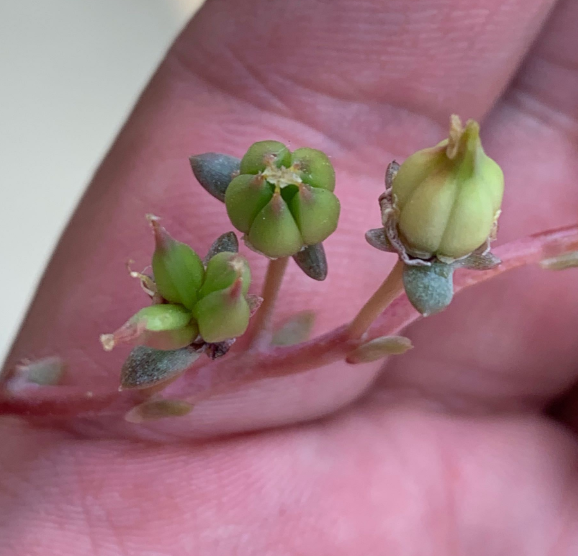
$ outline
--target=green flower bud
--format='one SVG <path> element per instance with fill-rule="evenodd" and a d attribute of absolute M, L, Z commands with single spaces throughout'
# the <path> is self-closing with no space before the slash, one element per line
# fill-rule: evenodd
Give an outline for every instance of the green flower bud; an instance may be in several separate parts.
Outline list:
<path fill-rule="evenodd" d="M 248 235 L 248 239 L 252 246 L 260 252 L 270 257 L 276 258 L 290 256 L 298 252 L 304 245 L 300 231 L 290 210 L 280 193 L 276 192 L 271 200 L 258 214 L 252 224 Z"/>
<path fill-rule="evenodd" d="M 312 245 L 321 242 L 334 232 L 337 226 L 340 212 L 340 204 L 337 198 L 331 191 L 306 185 L 302 185 L 299 189 L 298 193 L 294 196 L 290 203 L 291 212 L 300 231 L 303 241 L 307 245 Z"/>
<path fill-rule="evenodd" d="M 413 154 L 402 164 L 393 180 L 392 188 L 396 208 L 399 214 L 397 225 L 401 239 L 410 254 L 423 258 L 436 257 L 449 259 L 457 259 L 468 255 L 482 245 L 491 235 L 500 211 L 504 185 L 503 173 L 497 163 L 484 153 L 479 136 L 479 125 L 470 119 L 464 129 L 458 117 L 452 116 L 449 138 L 436 146 Z"/>
<path fill-rule="evenodd" d="M 204 275 L 204 268 L 200 257 L 187 245 L 173 239 L 164 228 L 159 225 L 156 217 L 149 217 L 155 236 L 156 248 L 152 258 L 152 267 L 158 293 L 167 301 L 184 305 L 190 311 L 198 298 L 197 292 L 202 283 Z"/>
<path fill-rule="evenodd" d="M 335 187 L 335 171 L 327 155 L 321 151 L 310 148 L 300 148 L 293 152 L 291 159 L 293 168 L 296 170 L 303 182 L 314 187 L 325 189 L 332 192 Z"/>
<path fill-rule="evenodd" d="M 265 170 L 268 166 L 272 164 L 278 167 L 291 165 L 291 155 L 286 146 L 277 141 L 267 140 L 254 143 L 241 160 L 240 171 L 241 174 L 256 174 Z"/>
<path fill-rule="evenodd" d="M 248 326 L 251 310 L 243 292 L 243 279 L 239 276 L 231 286 L 223 290 L 213 291 L 201 299 L 195 306 L 194 315 L 197 320 L 202 338 L 208 343 L 216 343 L 240 336 L 245 332 Z"/>
<path fill-rule="evenodd" d="M 232 224 L 240 231 L 244 233 L 249 233 L 252 224 L 258 214 L 269 202 L 273 196 L 273 190 L 261 175 L 242 174 L 233 179 L 227 190 L 225 197 L 227 212 Z"/>
<path fill-rule="evenodd" d="M 297 149 L 292 155 L 283 144 L 275 141 L 262 141 L 251 146 L 241 162 L 240 175 L 233 179 L 226 192 L 225 201 L 229 217 L 234 226 L 246 235 L 245 239 L 251 247 L 269 257 L 275 258 L 295 255 L 306 246 L 318 244 L 327 238 L 336 228 L 340 210 L 339 202 L 332 192 L 335 186 L 335 173 L 327 156 L 320 151 L 308 148 Z"/>
<path fill-rule="evenodd" d="M 120 343 L 130 343 L 137 345 L 145 346 L 160 350 L 173 350 L 187 346 L 196 338 L 199 332 L 190 312 L 180 305 L 160 304 L 144 308 L 139 311 L 121 327 L 112 334 L 101 335 L 101 343 L 106 351 L 110 351 Z"/>
<path fill-rule="evenodd" d="M 205 278 L 202 286 L 199 291 L 199 297 L 202 298 L 211 293 L 219 290 L 223 290 L 232 286 L 236 279 L 240 277 L 242 285 L 242 293 L 246 295 L 250 286 L 251 278 L 250 268 L 246 259 L 242 256 L 238 254 L 229 252 L 222 252 L 212 257 L 208 262 L 206 269 Z"/>

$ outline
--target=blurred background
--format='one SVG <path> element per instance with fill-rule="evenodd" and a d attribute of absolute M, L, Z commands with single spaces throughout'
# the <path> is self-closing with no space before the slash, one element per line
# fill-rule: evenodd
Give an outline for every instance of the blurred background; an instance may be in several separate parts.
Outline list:
<path fill-rule="evenodd" d="M 2 296 L 0 315 L 0 362 L 4 359 L 52 251 L 67 221 L 100 161 L 105 154 L 142 90 L 177 34 L 204 0 L 3 0 L 0 5 L 0 289 Z"/>

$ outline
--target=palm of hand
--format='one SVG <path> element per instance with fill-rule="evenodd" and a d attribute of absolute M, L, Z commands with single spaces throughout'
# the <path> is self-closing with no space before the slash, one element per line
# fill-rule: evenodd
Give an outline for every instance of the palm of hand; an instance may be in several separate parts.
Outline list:
<path fill-rule="evenodd" d="M 547 275 L 527 269 L 461 295 L 447 312 L 413 326 L 409 332 L 417 349 L 379 369 L 337 366 L 294 377 L 267 381 L 200 405 L 189 418 L 148 428 L 144 434 L 203 438 L 202 443 L 140 444 L 122 440 L 135 429 L 117 422 L 99 423 L 118 439 L 91 440 L 57 430 L 34 429 L 10 419 L 1 422 L 4 445 L 0 459 L 0 531 L 5 554 L 502 554 L 575 554 L 578 548 L 576 531 L 578 447 L 574 433 L 542 414 L 552 401 L 570 390 L 575 380 L 575 275 Z M 384 275 L 390 258 L 364 246 L 363 231 L 378 224 L 377 201 L 385 163 L 440 139 L 449 112 L 486 119 L 485 147 L 506 170 L 507 188 L 500 240 L 576 221 L 576 112 L 578 44 L 571 30 L 578 6 L 560 1 L 549 24 L 508 90 L 502 95 L 554 2 L 543 0 L 476 3 L 421 1 L 402 5 L 389 2 L 253 2 L 253 11 L 244 3 L 213 0 L 203 10 L 178 41 L 104 163 L 61 244 L 10 358 L 60 353 L 69 359 L 76 382 L 92 384 L 117 381 L 117 367 L 98 350 L 97 335 L 138 307 L 135 293 L 118 302 L 127 285 L 118 264 L 129 254 L 151 251 L 139 223 L 147 210 L 171 217 L 175 234 L 203 246 L 227 227 L 221 206 L 198 189 L 193 205 L 186 157 L 192 152 L 215 150 L 240 154 L 249 143 L 266 137 L 320 148 L 334 155 L 343 214 L 340 230 L 328 241 L 330 277 L 323 287 L 310 283 L 294 269 L 285 282 L 282 313 L 313 307 L 324 329 L 349 319 Z M 56 314 L 59 322 L 47 328 L 45 316 Z M 572 423 L 571 398 L 568 394 L 565 417 Z M 94 426 L 80 421 L 74 428 L 94 432 Z"/>

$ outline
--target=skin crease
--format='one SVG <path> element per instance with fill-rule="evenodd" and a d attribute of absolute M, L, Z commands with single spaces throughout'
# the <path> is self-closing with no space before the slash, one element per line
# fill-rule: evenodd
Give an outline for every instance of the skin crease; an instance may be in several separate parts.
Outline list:
<path fill-rule="evenodd" d="M 557 422 L 543 413 L 550 403 L 571 391 L 577 377 L 575 336 L 578 298 L 575 271 L 548 273 L 524 268 L 461 294 L 446 312 L 417 323 L 407 331 L 416 349 L 384 366 L 335 366 L 298 376 L 259 383 L 199 405 L 189 416 L 146 428 L 116 422 L 74 424 L 74 432 L 32 426 L 11 416 L 0 419 L 0 536 L 3 556 L 68 555 L 426 555 L 570 555 L 578 553 L 578 445 L 572 423 L 573 398 L 566 398 L 566 423 Z M 377 203 L 387 162 L 442 140 L 450 112 L 484 121 L 482 136 L 487 153 L 501 163 L 507 179 L 499 242 L 575 221 L 578 207 L 578 101 L 578 6 L 574 1 L 532 0 L 365 0 L 211 0 L 189 24 L 156 74 L 96 176 L 59 245 L 7 363 L 60 353 L 71 365 L 68 383 L 115 386 L 125 350 L 106 354 L 98 347 L 98 336 L 115 328 L 144 304 L 143 295 L 122 269 L 129 256 L 146 266 L 152 247 L 143 214 L 158 213 L 173 235 L 203 252 L 217 235 L 229 230 L 223 207 L 194 184 L 186 158 L 193 152 L 220 151 L 241 155 L 253 141 L 270 138 L 286 142 L 292 148 L 307 145 L 330 153 L 337 172 L 337 192 L 343 207 L 339 229 L 326 243 L 331 275 L 323 285 L 308 280 L 291 264 L 282 293 L 279 320 L 301 307 L 318 311 L 318 333 L 351 318 L 393 265 L 392 257 L 369 248 L 362 232 L 380 224 Z M 265 272 L 263 261 L 249 253 L 257 285 Z M 150 434 L 170 441 L 162 444 L 130 440 Z"/>

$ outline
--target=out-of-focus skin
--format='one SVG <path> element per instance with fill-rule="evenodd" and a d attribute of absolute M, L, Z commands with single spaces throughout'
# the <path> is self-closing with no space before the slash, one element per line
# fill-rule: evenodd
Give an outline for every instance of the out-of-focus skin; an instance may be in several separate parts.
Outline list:
<path fill-rule="evenodd" d="M 341 364 L 289 378 L 264 381 L 198 405 L 190 415 L 155 427 L 166 434 L 167 444 L 130 441 L 147 427 L 113 422 L 98 430 L 77 422 L 75 432 L 35 428 L 15 418 L 0 419 L 0 543 L 2 556 L 101 555 L 392 555 L 567 555 L 578 554 L 578 446 L 570 393 L 577 378 L 578 274 L 523 269 L 464 293 L 443 313 L 414 325 L 407 332 L 416 348 L 385 365 L 349 366 Z M 7 364 L 23 359 L 60 354 L 70 365 L 69 383 L 115 386 L 124 352 L 105 354 L 98 345 L 99 334 L 113 329 L 143 305 L 144 297 L 122 267 L 130 256 L 145 267 L 153 247 L 143 214 L 159 214 L 173 235 L 203 252 L 217 235 L 230 229 L 223 206 L 194 183 L 186 157 L 195 152 L 220 151 L 240 156 L 253 141 L 276 138 L 292 148 L 308 146 L 328 152 L 335 166 L 342 213 L 339 230 L 325 243 L 331 271 L 325 284 L 309 280 L 293 265 L 289 267 L 278 318 L 304 307 L 318 312 L 317 332 L 349 320 L 393 265 L 393 258 L 364 244 L 364 230 L 379 225 L 378 197 L 387 163 L 444 138 L 450 112 L 481 120 L 485 151 L 502 165 L 507 179 L 499 242 L 578 220 L 578 34 L 578 5 L 574 1 L 534 0 L 211 0 L 204 6 L 173 46 L 102 165 L 59 244 Z M 565 395 L 564 422 L 545 416 L 545 409 Z M 257 285 L 264 274 L 264 261 L 249 252 Z"/>

